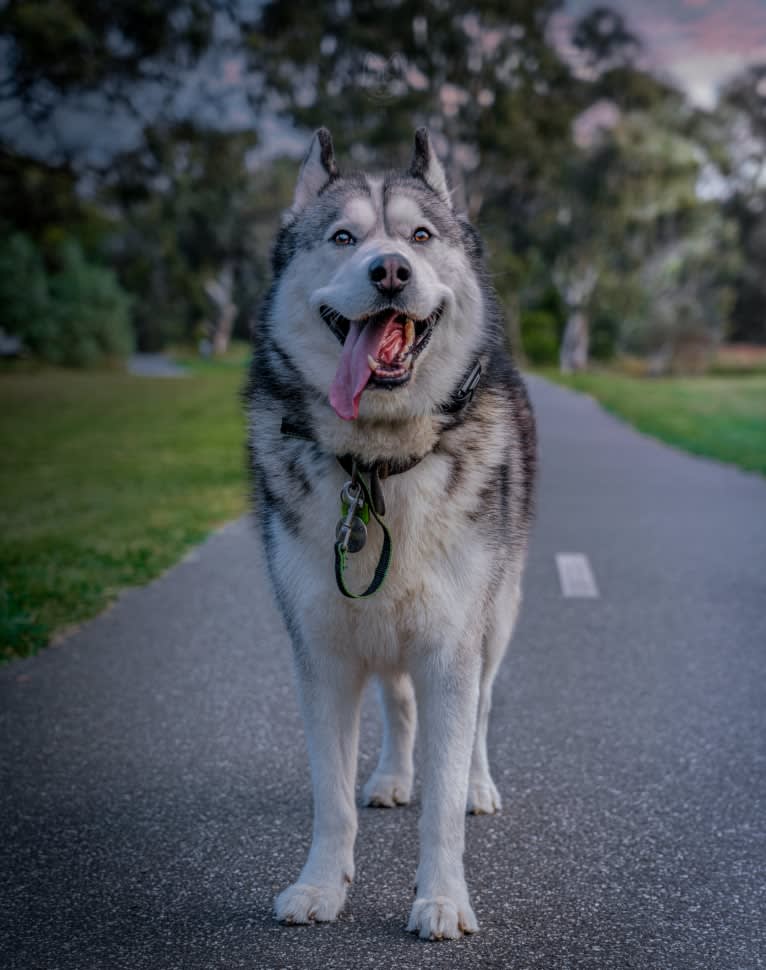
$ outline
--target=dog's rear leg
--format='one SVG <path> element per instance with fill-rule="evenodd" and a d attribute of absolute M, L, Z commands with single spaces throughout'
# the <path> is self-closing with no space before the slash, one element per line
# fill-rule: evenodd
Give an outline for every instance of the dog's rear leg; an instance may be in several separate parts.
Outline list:
<path fill-rule="evenodd" d="M 417 695 L 423 768 L 423 805 L 420 826 L 420 859 L 416 879 L 416 897 L 407 928 L 425 939 L 455 938 L 478 930 L 478 923 L 471 907 L 464 875 L 463 856 L 465 837 L 465 813 L 472 740 L 477 708 L 481 657 L 477 649 L 459 649 L 449 657 L 437 656 L 421 657 L 414 666 L 413 675 Z"/>
<path fill-rule="evenodd" d="M 375 679 L 383 715 L 383 738 L 381 751 L 377 767 L 364 787 L 363 798 L 365 804 L 382 807 L 391 807 L 409 802 L 413 778 L 413 750 L 416 726 L 416 707 L 414 691 L 411 679 L 408 674 L 387 674 Z"/>
<path fill-rule="evenodd" d="M 353 850 L 357 826 L 355 799 L 356 760 L 358 743 L 360 698 L 363 681 L 360 672 L 324 656 L 318 663 L 309 655 L 301 654 L 296 665 L 298 683 L 310 758 L 314 804 L 313 838 L 308 858 L 297 882 L 285 889 L 275 900 L 275 916 L 286 923 L 334 920 L 344 905 L 348 886 L 354 875 Z"/>
<path fill-rule="evenodd" d="M 476 727 L 469 779 L 467 809 L 470 814 L 492 814 L 501 809 L 501 798 L 490 772 L 487 739 L 493 685 L 497 672 L 510 640 L 520 604 L 520 581 L 518 576 L 512 576 L 504 583 L 497 600 L 495 620 L 485 636 L 482 647 L 482 669 Z"/>

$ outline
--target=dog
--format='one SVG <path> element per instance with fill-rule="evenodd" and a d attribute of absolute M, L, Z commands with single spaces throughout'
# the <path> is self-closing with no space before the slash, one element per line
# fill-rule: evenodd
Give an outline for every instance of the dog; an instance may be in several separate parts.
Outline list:
<path fill-rule="evenodd" d="M 419 861 L 408 929 L 425 939 L 453 939 L 478 930 L 463 872 L 465 813 L 496 813 L 502 804 L 488 764 L 487 737 L 492 685 L 516 620 L 533 501 L 536 447 L 534 418 L 522 380 L 504 346 L 504 319 L 484 266 L 481 240 L 453 206 L 444 171 L 425 129 L 417 130 L 410 169 L 378 175 L 339 172 L 329 131 L 319 128 L 313 138 L 273 249 L 273 281 L 253 329 L 254 354 L 245 395 L 254 502 L 276 600 L 292 641 L 297 684 L 309 749 L 314 803 L 313 841 L 302 873 L 275 899 L 275 917 L 288 924 L 336 920 L 354 875 L 354 844 L 357 827 L 355 788 L 361 690 L 369 677 L 376 679 L 385 723 L 379 763 L 362 791 L 365 805 L 391 807 L 409 802 L 413 781 L 413 749 L 417 723 L 423 787 Z"/>

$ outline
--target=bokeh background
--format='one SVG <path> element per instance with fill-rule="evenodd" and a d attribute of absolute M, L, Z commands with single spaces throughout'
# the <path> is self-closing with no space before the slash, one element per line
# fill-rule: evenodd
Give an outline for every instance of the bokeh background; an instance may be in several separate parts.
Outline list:
<path fill-rule="evenodd" d="M 270 242 L 313 127 L 330 126 L 342 166 L 398 166 L 409 158 L 414 127 L 428 124 L 456 196 L 485 237 L 492 278 L 507 309 L 508 342 L 523 365 L 587 391 L 638 427 L 689 450 L 766 474 L 766 6 L 759 0 L 658 0 L 597 6 L 580 0 L 470 3 L 325 0 L 316 3 L 7 0 L 0 5 L 0 247 L 0 655 L 4 660 L 33 652 L 108 604 L 121 588 L 154 577 L 216 525 L 241 513 L 246 505 L 240 389 L 251 321 L 268 283 Z"/>

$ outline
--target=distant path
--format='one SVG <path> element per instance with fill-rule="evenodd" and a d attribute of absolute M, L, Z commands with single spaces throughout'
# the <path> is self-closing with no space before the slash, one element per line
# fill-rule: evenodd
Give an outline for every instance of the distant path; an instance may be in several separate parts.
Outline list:
<path fill-rule="evenodd" d="M 188 372 L 184 367 L 178 364 L 162 353 L 137 353 L 130 356 L 128 360 L 128 372 L 134 376 L 170 378 L 187 376 Z"/>
<path fill-rule="evenodd" d="M 424 944 L 403 933 L 415 864 L 418 803 L 402 810 L 361 810 L 356 879 L 345 914 L 334 926 L 290 929 L 271 921 L 271 896 L 299 872 L 311 827 L 308 773 L 286 639 L 272 604 L 256 543 L 245 520 L 232 524 L 152 585 L 132 592 L 62 645 L 0 670 L 0 963 L 4 970 L 275 970 L 279 968 L 488 968 L 492 970 L 750 970 L 766 965 L 766 847 L 766 480 L 682 454 L 635 433 L 580 395 L 533 379 L 544 474 L 520 628 L 499 679 L 490 741 L 505 810 L 499 818 L 468 818 L 468 876 L 482 933 L 457 944 Z M 361 780 L 371 768 L 379 726 L 372 712 L 363 733 Z"/>

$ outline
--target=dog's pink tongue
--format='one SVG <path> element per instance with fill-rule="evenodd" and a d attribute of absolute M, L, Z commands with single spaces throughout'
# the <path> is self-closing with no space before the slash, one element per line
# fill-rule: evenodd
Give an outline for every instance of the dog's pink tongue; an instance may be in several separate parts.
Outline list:
<path fill-rule="evenodd" d="M 329 396 L 330 403 L 338 415 L 345 420 L 355 419 L 358 415 L 359 401 L 372 373 L 368 361 L 368 355 L 375 356 L 381 337 L 381 329 L 370 324 L 360 329 L 358 322 L 352 322 L 344 344 L 338 368 L 330 389 Z"/>

